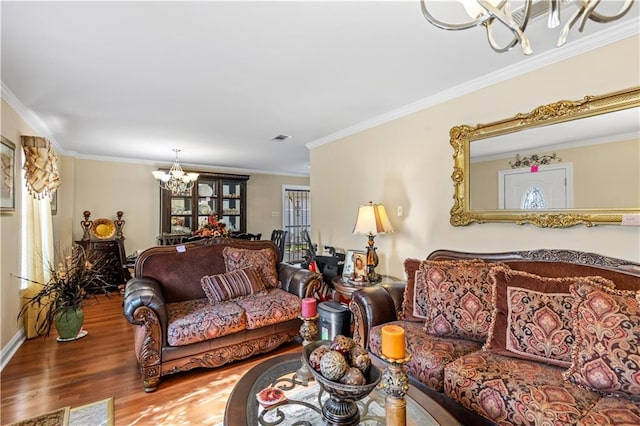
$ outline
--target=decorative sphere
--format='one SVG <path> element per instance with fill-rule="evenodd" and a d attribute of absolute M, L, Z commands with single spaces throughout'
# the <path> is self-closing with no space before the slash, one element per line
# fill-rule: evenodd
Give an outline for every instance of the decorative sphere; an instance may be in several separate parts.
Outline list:
<path fill-rule="evenodd" d="M 312 351 L 309 357 L 309 363 L 311 367 L 317 371 L 320 371 L 320 362 L 322 358 L 330 349 L 328 345 L 321 345 Z"/>
<path fill-rule="evenodd" d="M 364 375 L 371 364 L 371 360 L 369 355 L 367 351 L 358 345 L 355 345 L 351 352 L 351 366 L 358 368 Z"/>
<path fill-rule="evenodd" d="M 340 383 L 348 385 L 362 385 L 366 384 L 366 380 L 363 374 L 358 368 L 354 367 L 350 367 L 340 379 Z"/>
<path fill-rule="evenodd" d="M 341 353 L 336 351 L 330 350 L 322 356 L 320 364 L 320 371 L 323 376 L 328 379 L 334 381 L 338 381 L 343 376 L 347 369 L 348 365 L 344 357 Z"/>

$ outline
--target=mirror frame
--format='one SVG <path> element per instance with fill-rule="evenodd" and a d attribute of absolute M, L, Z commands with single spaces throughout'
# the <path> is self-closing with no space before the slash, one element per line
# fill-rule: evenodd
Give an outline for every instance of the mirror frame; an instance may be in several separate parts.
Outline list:
<path fill-rule="evenodd" d="M 450 142 L 454 150 L 454 169 L 451 177 L 454 183 L 454 204 L 450 211 L 450 223 L 454 226 L 464 226 L 472 223 L 495 222 L 513 222 L 517 224 L 531 224 L 541 227 L 563 228 L 583 224 L 589 227 L 599 224 L 620 224 L 624 214 L 640 214 L 640 208 L 608 209 L 568 209 L 560 211 L 546 210 L 537 211 L 509 210 L 470 210 L 469 189 L 470 143 L 475 140 L 479 140 L 515 132 L 534 127 L 540 127 L 640 106 L 640 85 L 629 89 L 598 96 L 588 96 L 576 101 L 559 101 L 555 103 L 540 106 L 525 114 L 520 113 L 512 118 L 474 126 L 462 125 L 450 128 Z"/>

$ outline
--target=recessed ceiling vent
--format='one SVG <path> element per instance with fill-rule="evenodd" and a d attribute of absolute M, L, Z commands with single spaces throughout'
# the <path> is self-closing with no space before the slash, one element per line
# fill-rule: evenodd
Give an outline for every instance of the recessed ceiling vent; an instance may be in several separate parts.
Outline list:
<path fill-rule="evenodd" d="M 279 134 L 271 139 L 271 141 L 280 142 L 284 141 L 291 138 L 291 136 L 289 135 Z"/>

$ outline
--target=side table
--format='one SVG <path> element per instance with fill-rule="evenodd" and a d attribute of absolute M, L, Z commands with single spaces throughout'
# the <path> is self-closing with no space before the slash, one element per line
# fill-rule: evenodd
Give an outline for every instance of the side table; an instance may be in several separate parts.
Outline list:
<path fill-rule="evenodd" d="M 381 281 L 376 283 L 364 282 L 360 282 L 351 280 L 346 277 L 338 276 L 333 278 L 332 283 L 334 290 L 333 297 L 333 301 L 347 304 L 350 302 L 352 293 L 361 288 L 403 281 L 395 277 L 386 275 L 381 275 Z"/>

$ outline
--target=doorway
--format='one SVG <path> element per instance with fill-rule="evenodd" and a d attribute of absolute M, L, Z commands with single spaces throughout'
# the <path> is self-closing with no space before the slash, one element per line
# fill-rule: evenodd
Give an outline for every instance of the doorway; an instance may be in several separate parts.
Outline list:
<path fill-rule="evenodd" d="M 553 165 L 540 166 L 536 169 L 522 168 L 516 169 L 500 170 L 498 178 L 499 202 L 499 209 L 520 210 L 547 209 L 564 209 L 573 207 L 573 172 L 572 163 L 562 163 Z"/>

